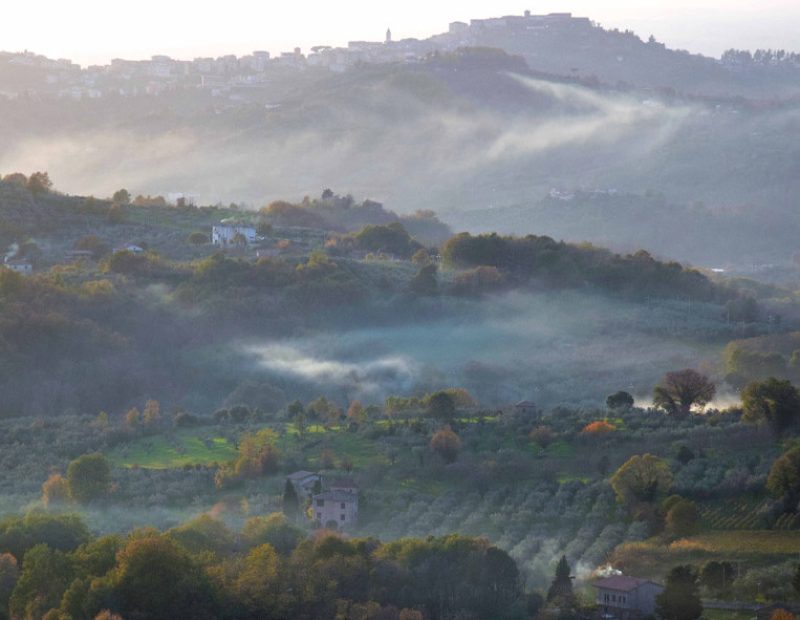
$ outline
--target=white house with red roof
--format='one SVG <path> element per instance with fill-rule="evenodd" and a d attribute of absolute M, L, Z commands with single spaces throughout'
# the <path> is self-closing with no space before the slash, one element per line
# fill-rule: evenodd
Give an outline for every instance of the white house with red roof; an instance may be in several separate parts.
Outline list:
<path fill-rule="evenodd" d="M 656 607 L 656 596 L 663 591 L 664 587 L 650 580 L 622 575 L 613 575 L 596 581 L 592 584 L 597 590 L 596 602 L 601 611 L 602 617 L 606 619 L 629 620 L 646 616 L 654 615 Z"/>

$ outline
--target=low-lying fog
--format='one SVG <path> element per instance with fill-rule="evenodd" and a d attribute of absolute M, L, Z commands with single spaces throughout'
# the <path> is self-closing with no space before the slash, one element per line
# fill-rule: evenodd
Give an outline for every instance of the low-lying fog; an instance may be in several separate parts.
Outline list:
<path fill-rule="evenodd" d="M 243 350 L 255 360 L 258 375 L 295 384 L 308 394 L 324 395 L 343 403 L 355 398 L 372 403 L 382 402 L 387 395 L 412 395 L 447 386 L 466 387 L 487 407 L 531 398 L 544 407 L 559 404 L 600 404 L 610 390 L 624 389 L 636 394 L 647 394 L 665 371 L 703 364 L 715 354 L 708 350 L 703 352 L 681 340 L 701 327 L 713 329 L 718 308 L 667 301 L 651 305 L 618 301 L 583 293 L 564 292 L 540 294 L 511 294 L 479 307 L 480 314 L 461 320 L 446 319 L 389 327 L 373 327 L 244 345 Z"/>

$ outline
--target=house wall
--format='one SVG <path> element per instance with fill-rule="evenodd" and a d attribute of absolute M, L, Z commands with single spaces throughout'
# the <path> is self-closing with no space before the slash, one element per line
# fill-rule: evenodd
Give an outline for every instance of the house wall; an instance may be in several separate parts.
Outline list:
<path fill-rule="evenodd" d="M 256 231 L 253 227 L 237 226 L 212 226 L 212 243 L 215 245 L 226 245 L 232 242 L 234 237 L 238 234 L 242 234 L 250 244 L 256 240 Z"/>
<path fill-rule="evenodd" d="M 336 521 L 338 529 L 343 529 L 357 524 L 357 503 L 352 501 L 339 501 L 328 499 L 323 500 L 314 500 L 313 510 L 315 520 L 319 522 L 323 527 L 330 521 Z"/>

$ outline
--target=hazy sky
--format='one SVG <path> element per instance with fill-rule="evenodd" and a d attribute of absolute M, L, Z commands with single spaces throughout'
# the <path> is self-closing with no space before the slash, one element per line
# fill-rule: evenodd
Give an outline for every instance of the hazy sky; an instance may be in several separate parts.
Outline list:
<path fill-rule="evenodd" d="M 391 27 L 396 37 L 424 37 L 445 30 L 449 21 L 521 13 L 527 8 L 536 13 L 569 11 L 592 19 L 607 27 L 631 28 L 644 38 L 652 34 L 670 46 L 715 55 L 730 47 L 800 49 L 800 2 L 796 0 L 507 0 L 299 0 L 227 0 L 219 3 L 206 0 L 12 0 L 3 3 L 3 17 L 0 23 L 0 48 L 13 51 L 27 49 L 53 57 L 69 57 L 82 64 L 103 63 L 114 57 L 139 58 L 162 52 L 180 58 L 229 53 L 243 54 L 259 48 L 279 53 L 300 45 L 305 51 L 315 44 L 341 45 L 352 39 L 381 40 L 387 27 Z"/>

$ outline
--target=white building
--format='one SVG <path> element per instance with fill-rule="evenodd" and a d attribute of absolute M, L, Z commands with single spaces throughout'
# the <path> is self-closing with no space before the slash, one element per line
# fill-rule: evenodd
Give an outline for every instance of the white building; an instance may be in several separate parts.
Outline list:
<path fill-rule="evenodd" d="M 6 258 L 4 263 L 5 267 L 15 272 L 25 274 L 29 274 L 33 272 L 33 268 L 31 263 L 24 259 Z"/>
<path fill-rule="evenodd" d="M 597 589 L 596 603 L 602 611 L 602 616 L 607 619 L 628 620 L 654 615 L 656 607 L 656 596 L 664 590 L 663 586 L 645 579 L 621 575 L 615 575 L 595 581 L 592 585 Z"/>
<path fill-rule="evenodd" d="M 235 245 L 235 239 L 239 234 L 245 239 L 248 244 L 256 242 L 256 228 L 245 225 L 218 225 L 212 227 L 212 244 L 221 246 Z"/>

